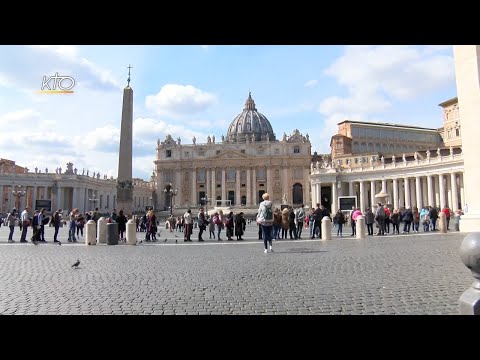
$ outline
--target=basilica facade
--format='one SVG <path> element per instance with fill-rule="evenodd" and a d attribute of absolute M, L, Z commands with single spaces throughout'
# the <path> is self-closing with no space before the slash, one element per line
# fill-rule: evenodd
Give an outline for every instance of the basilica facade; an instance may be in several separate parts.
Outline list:
<path fill-rule="evenodd" d="M 311 145 L 308 134 L 304 135 L 298 130 L 294 130 L 290 135 L 285 134 L 278 140 L 268 119 L 258 111 L 250 93 L 242 112 L 235 117 L 228 128 L 227 134 L 218 139 L 208 136 L 206 143 L 197 143 L 194 137 L 191 144 L 183 144 L 181 138 L 173 139 L 169 134 L 162 140 L 157 141 L 155 166 L 156 172 L 156 201 L 157 209 L 194 208 L 209 200 L 209 204 L 239 206 L 247 208 L 257 208 L 264 192 L 268 192 L 275 204 L 285 203 L 298 205 L 310 202 L 310 181 Z M 172 197 L 170 188 L 178 190 Z"/>

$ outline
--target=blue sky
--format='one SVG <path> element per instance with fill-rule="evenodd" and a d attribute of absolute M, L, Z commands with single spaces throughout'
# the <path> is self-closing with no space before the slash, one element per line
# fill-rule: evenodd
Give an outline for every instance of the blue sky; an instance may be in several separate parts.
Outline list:
<path fill-rule="evenodd" d="M 226 133 L 229 124 L 242 110 L 249 91 L 256 103 L 257 109 L 269 119 L 278 139 L 296 129 L 311 136 L 312 152 L 327 153 L 331 136 L 337 132 L 337 123 L 344 120 L 377 121 L 437 128 L 442 126 L 441 109 L 438 104 L 456 95 L 452 46 L 446 46 L 242 46 L 237 45 L 225 46 L 104 46 L 45 45 L 41 46 L 0 46 L 0 157 L 14 160 L 21 166 L 52 170 L 71 161 L 77 168 L 117 176 L 117 159 L 122 100 L 122 89 L 126 86 L 127 66 L 132 64 L 131 85 L 134 91 L 134 142 L 133 175 L 148 180 L 153 168 L 156 140 L 170 134 L 175 138 L 182 137 L 182 144 L 191 144 L 194 136 L 202 143 L 209 134 L 219 138 Z M 75 78 L 74 94 L 65 95 L 37 94 L 44 77 L 57 73 Z"/>

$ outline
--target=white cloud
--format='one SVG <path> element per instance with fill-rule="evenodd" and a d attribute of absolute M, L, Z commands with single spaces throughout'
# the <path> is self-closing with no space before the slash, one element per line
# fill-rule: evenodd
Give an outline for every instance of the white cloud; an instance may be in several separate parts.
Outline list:
<path fill-rule="evenodd" d="M 338 129 L 337 123 L 345 120 L 368 121 L 377 121 L 390 122 L 388 118 L 381 117 L 393 108 L 394 103 L 415 100 L 428 95 L 443 88 L 448 88 L 454 81 L 454 74 L 453 57 L 445 52 L 446 46 L 429 47 L 409 46 L 372 46 L 346 46 L 344 54 L 337 59 L 325 70 L 325 74 L 333 77 L 338 83 L 346 88 L 347 96 L 332 96 L 325 99 L 319 104 L 318 111 L 325 116 L 325 129 L 318 140 L 321 144 L 329 144 L 331 135 L 336 134 Z M 327 145 L 323 145 L 321 151 L 325 151 Z"/>
<path fill-rule="evenodd" d="M 0 73 L 0 86 L 3 87 L 8 87 L 12 86 L 13 83 L 9 76 L 3 73 Z"/>
<path fill-rule="evenodd" d="M 30 47 L 52 52 L 58 56 L 66 59 L 73 60 L 77 57 L 79 53 L 79 49 L 76 46 L 72 45 L 33 45 Z"/>
<path fill-rule="evenodd" d="M 113 76 L 109 70 L 104 68 L 84 57 L 80 56 L 80 51 L 78 47 L 71 45 L 36 45 L 27 47 L 41 53 L 48 58 L 48 57 L 52 57 L 56 63 L 60 62 L 55 70 L 52 69 L 52 76 L 55 71 L 60 72 L 63 63 L 64 71 L 75 78 L 76 82 L 82 82 L 91 88 L 107 90 L 118 90 L 121 86 L 118 80 Z"/>
<path fill-rule="evenodd" d="M 154 110 L 157 114 L 174 116 L 197 113 L 205 110 L 217 102 L 217 97 L 213 94 L 201 90 L 191 85 L 186 85 L 168 84 L 163 86 L 159 92 L 155 95 L 148 95 L 146 98 L 146 107 L 149 109 Z"/>
<path fill-rule="evenodd" d="M 308 81 L 303 85 L 306 87 L 310 87 L 310 88 L 314 87 L 318 84 L 318 80 L 313 79 Z"/>
<path fill-rule="evenodd" d="M 0 126 L 5 126 L 7 127 L 11 125 L 20 125 L 25 126 L 26 124 L 31 125 L 30 123 L 37 121 L 41 115 L 39 113 L 31 109 L 25 109 L 23 110 L 19 110 L 6 113 L 0 116 Z"/>

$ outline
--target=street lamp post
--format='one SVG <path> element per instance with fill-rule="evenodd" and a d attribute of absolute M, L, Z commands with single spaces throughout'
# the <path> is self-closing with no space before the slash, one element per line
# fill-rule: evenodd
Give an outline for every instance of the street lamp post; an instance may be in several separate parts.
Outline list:
<path fill-rule="evenodd" d="M 205 204 L 205 213 L 208 217 L 208 204 L 209 198 L 208 200 L 208 195 L 209 194 L 205 193 L 205 197 L 201 198 L 202 202 L 203 200 Z"/>
<path fill-rule="evenodd" d="M 170 211 L 170 215 L 174 214 L 173 213 L 173 198 L 176 194 L 177 196 L 178 189 L 173 189 L 173 187 L 172 183 L 170 183 L 166 185 L 164 189 L 164 193 L 169 195 Z"/>
<path fill-rule="evenodd" d="M 20 204 L 20 198 L 26 196 L 26 191 L 24 190 L 22 190 L 22 185 L 17 185 L 18 190 L 12 190 L 12 194 L 14 199 L 14 206 L 12 207 L 19 208 L 16 210 L 20 210 L 20 206 L 17 207 L 16 205 L 17 201 L 19 206 Z"/>

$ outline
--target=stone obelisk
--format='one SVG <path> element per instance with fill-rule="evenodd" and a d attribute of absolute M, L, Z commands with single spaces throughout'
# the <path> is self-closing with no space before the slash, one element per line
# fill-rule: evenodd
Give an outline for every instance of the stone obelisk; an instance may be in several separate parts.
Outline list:
<path fill-rule="evenodd" d="M 132 216 L 133 194 L 132 169 L 132 135 L 133 113 L 133 89 L 129 86 L 130 80 L 130 72 L 131 66 L 128 66 L 129 72 L 127 82 L 127 87 L 124 88 L 123 95 L 123 100 L 121 124 L 119 154 L 118 169 L 117 186 L 117 206 L 116 204 L 117 213 L 123 209 L 124 214 L 130 218 Z"/>
<path fill-rule="evenodd" d="M 453 47 L 454 53 L 455 71 L 460 120 L 461 125 L 462 149 L 464 161 L 464 189 L 467 212 L 461 217 L 460 224 L 460 231 L 465 232 L 476 232 L 480 231 L 480 197 L 478 193 L 480 174 L 480 170 L 478 154 L 478 136 L 480 113 L 480 45 L 456 45 Z"/>

